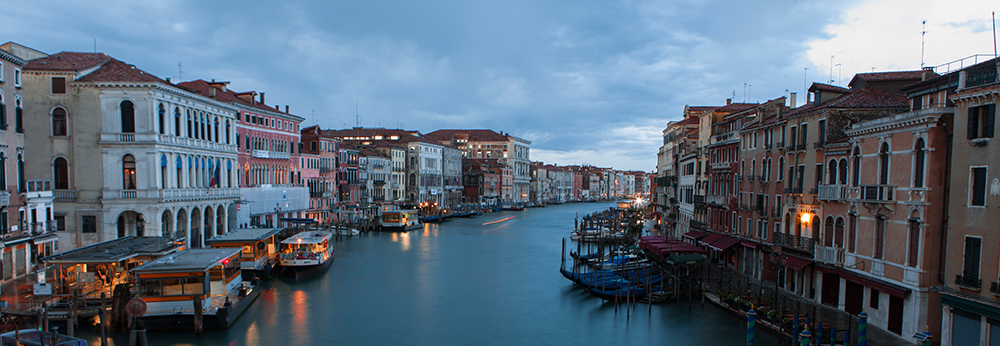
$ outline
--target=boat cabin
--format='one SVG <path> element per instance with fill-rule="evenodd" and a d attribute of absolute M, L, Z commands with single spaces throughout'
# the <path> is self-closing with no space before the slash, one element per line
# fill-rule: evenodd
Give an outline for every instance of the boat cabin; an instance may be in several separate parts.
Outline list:
<path fill-rule="evenodd" d="M 128 236 L 88 246 L 39 259 L 46 265 L 54 267 L 56 274 L 47 280 L 52 284 L 54 294 L 68 294 L 72 292 L 78 292 L 85 297 L 89 296 L 96 297 L 103 291 L 109 294 L 116 284 L 127 283 L 131 280 L 129 270 L 148 262 L 184 249 L 184 243 L 163 237 L 142 237 Z"/>
<path fill-rule="evenodd" d="M 268 278 L 272 276 L 273 270 L 277 263 L 277 251 L 279 242 L 278 235 L 282 229 L 278 228 L 251 228 L 235 230 L 216 236 L 205 242 L 213 248 L 241 248 L 240 264 L 243 279 L 249 280 L 255 277 Z"/>
<path fill-rule="evenodd" d="M 392 205 L 384 205 L 379 210 L 379 216 L 382 230 L 391 231 L 408 231 L 420 227 L 419 214 L 419 210 L 411 210 L 399 209 L 398 206 Z"/>
<path fill-rule="evenodd" d="M 240 288 L 242 281 L 240 267 L 241 248 L 210 248 L 208 249 L 190 249 L 166 256 L 133 269 L 132 272 L 136 277 L 140 294 L 147 303 L 147 314 L 171 314 L 181 311 L 193 311 L 192 300 L 201 299 L 203 309 L 222 308 L 227 300 L 227 296 Z"/>

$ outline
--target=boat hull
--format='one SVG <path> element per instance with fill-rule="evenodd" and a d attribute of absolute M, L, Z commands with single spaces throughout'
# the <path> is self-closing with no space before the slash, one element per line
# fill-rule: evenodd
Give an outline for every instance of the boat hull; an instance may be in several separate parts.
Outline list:
<path fill-rule="evenodd" d="M 322 262 L 309 264 L 309 263 L 289 265 L 282 265 L 282 275 L 299 276 L 322 271 L 328 268 L 334 259 L 332 257 Z"/>

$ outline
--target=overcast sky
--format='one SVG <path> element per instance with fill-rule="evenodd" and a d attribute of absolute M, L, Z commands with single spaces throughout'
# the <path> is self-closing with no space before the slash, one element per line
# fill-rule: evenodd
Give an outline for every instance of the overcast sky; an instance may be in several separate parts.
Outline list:
<path fill-rule="evenodd" d="M 38 0 L 19 2 L 0 11 L 0 42 L 13 41 L 48 53 L 96 50 L 106 53 L 156 75 L 174 80 L 211 79 L 230 81 L 233 90 L 266 92 L 268 105 L 290 105 L 292 113 L 305 118 L 304 126 L 318 124 L 325 129 L 356 126 L 356 106 L 362 126 L 413 129 L 425 132 L 446 128 L 489 128 L 531 140 L 531 159 L 564 165 L 575 164 L 654 171 L 661 132 L 669 121 L 678 120 L 685 105 L 722 105 L 728 97 L 737 102 L 760 102 L 798 92 L 814 81 L 845 85 L 856 72 L 916 69 L 921 68 L 921 21 L 927 20 L 923 61 L 931 67 L 975 54 L 994 53 L 991 12 L 1000 9 L 997 1 L 814 1 L 794 0 L 772 1 L 583 1 L 409 1 L 147 1 L 59 2 Z"/>

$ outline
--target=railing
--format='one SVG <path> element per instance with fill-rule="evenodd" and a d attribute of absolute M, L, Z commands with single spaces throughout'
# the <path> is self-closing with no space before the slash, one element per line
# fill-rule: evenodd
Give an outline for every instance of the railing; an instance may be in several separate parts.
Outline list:
<path fill-rule="evenodd" d="M 179 189 L 169 189 L 153 190 L 157 193 L 155 197 L 164 199 L 187 198 L 201 199 L 206 198 L 239 198 L 240 192 L 240 188 L 183 188 Z"/>
<path fill-rule="evenodd" d="M 835 201 L 842 200 L 847 198 L 847 187 L 844 185 L 819 185 L 818 190 L 819 188 L 818 197 L 820 200 L 831 201 Z"/>
<path fill-rule="evenodd" d="M 769 214 L 769 210 L 774 207 L 765 207 L 759 206 L 755 209 L 759 216 L 766 216 Z"/>
<path fill-rule="evenodd" d="M 1000 282 L 992 282 L 991 285 L 990 292 L 994 293 L 995 294 L 1000 295 Z"/>
<path fill-rule="evenodd" d="M 769 143 L 765 143 L 763 146 L 765 150 L 771 150 L 772 146 L 773 145 Z"/>
<path fill-rule="evenodd" d="M 955 284 L 961 287 L 966 288 L 976 289 L 977 290 L 981 288 L 981 279 L 977 277 L 968 276 L 960 274 L 956 275 Z"/>
<path fill-rule="evenodd" d="M 120 193 L 119 198 L 126 199 L 135 199 L 137 198 L 137 194 L 136 190 L 121 190 Z"/>
<path fill-rule="evenodd" d="M 857 190 L 858 200 L 868 203 L 884 203 L 893 202 L 894 198 L 894 186 L 888 185 L 863 185 L 857 188 L 852 188 Z"/>
<path fill-rule="evenodd" d="M 816 246 L 815 259 L 817 261 L 842 266 L 845 258 L 845 249 L 843 248 L 832 247 L 822 246 Z"/>
<path fill-rule="evenodd" d="M 741 210 L 750 210 L 749 205 L 744 203 L 739 203 L 738 208 Z"/>
<path fill-rule="evenodd" d="M 175 144 L 195 148 L 204 148 L 208 149 L 233 152 L 237 151 L 237 147 L 235 143 L 229 144 L 199 139 L 163 134 L 135 134 L 136 141 L 155 141 L 166 144 Z M 118 138 L 117 134 L 101 134 L 101 142 L 107 142 L 114 141 Z"/>
<path fill-rule="evenodd" d="M 761 182 L 766 182 L 767 180 L 766 181 L 766 176 L 762 174 L 758 176 L 758 180 Z"/>
<path fill-rule="evenodd" d="M 967 69 L 964 73 L 965 75 L 965 81 L 964 88 L 972 88 L 995 83 L 998 81 L 997 68 L 996 64 L 985 64 L 982 66 Z"/>
<path fill-rule="evenodd" d="M 710 164 L 710 167 L 715 170 L 729 169 L 731 167 L 731 163 L 729 162 L 714 162 Z"/>
<path fill-rule="evenodd" d="M 313 198 L 318 198 L 323 197 L 324 192 L 322 191 L 310 191 L 310 197 Z"/>
<path fill-rule="evenodd" d="M 121 133 L 123 134 L 119 134 L 119 138 L 118 141 L 123 142 L 135 142 L 136 138 L 135 134 L 133 133 Z"/>
<path fill-rule="evenodd" d="M 774 238 L 774 244 L 783 246 L 784 247 L 792 248 L 812 253 L 814 252 L 815 244 L 815 240 L 810 238 L 803 237 L 790 234 L 786 234 L 779 232 L 773 232 Z"/>
<path fill-rule="evenodd" d="M 721 195 L 711 194 L 707 196 L 708 202 L 708 203 L 713 204 L 721 205 L 724 206 L 728 205 L 729 197 L 725 195 Z"/>
<path fill-rule="evenodd" d="M 1 192 L 0 190 L 0 206 L 1 206 L 5 207 L 10 205 L 10 192 L 6 190 L 2 190 Z"/>
<path fill-rule="evenodd" d="M 284 159 L 289 159 L 291 156 L 291 154 L 287 152 L 281 151 L 256 150 L 255 150 L 252 151 L 252 156 L 256 158 Z"/>
<path fill-rule="evenodd" d="M 796 148 L 798 151 L 802 151 L 806 150 L 806 144 L 804 143 L 800 144 L 798 144 Z"/>
<path fill-rule="evenodd" d="M 786 148 L 786 151 L 795 151 L 795 146 L 793 143 L 792 145 L 788 145 Z"/>
<path fill-rule="evenodd" d="M 76 199 L 76 190 L 53 190 L 53 194 L 55 201 L 72 201 Z M 0 195 L 0 198 L 2 198 L 2 195 Z M 8 195 L 9 197 L 9 192 Z"/>

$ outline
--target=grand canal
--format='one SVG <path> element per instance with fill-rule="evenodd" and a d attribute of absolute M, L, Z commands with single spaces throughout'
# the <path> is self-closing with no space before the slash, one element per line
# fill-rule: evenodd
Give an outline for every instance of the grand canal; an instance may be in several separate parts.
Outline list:
<path fill-rule="evenodd" d="M 745 322 L 713 305 L 664 304 L 651 307 L 641 305 L 629 315 L 623 310 L 590 295 L 559 275 L 561 240 L 572 229 L 574 216 L 610 208 L 613 203 L 559 205 L 516 212 L 489 213 L 477 218 L 457 219 L 408 233 L 377 233 L 336 240 L 336 259 L 327 272 L 300 278 L 278 278 L 264 282 L 261 296 L 229 331 L 206 332 L 200 339 L 191 332 L 150 333 L 150 345 L 469 345 L 739 345 L 745 343 Z M 777 336 L 758 330 L 757 345 L 777 345 Z M 115 334 L 114 345 L 127 345 L 127 334 Z M 96 334 L 90 330 L 84 336 L 94 345 L 100 345 Z M 510 220 L 488 225 L 482 223 L 513 215 Z"/>

